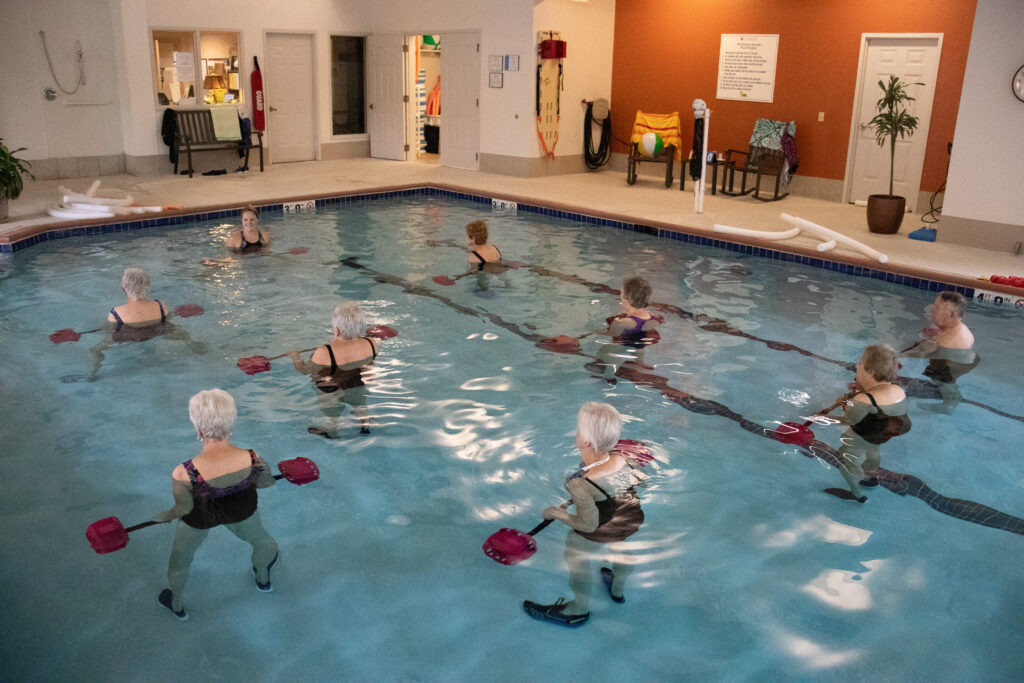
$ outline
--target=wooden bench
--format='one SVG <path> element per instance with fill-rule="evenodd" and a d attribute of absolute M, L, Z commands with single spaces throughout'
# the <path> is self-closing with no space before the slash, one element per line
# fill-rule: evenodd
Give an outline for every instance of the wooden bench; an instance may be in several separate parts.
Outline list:
<path fill-rule="evenodd" d="M 248 140 L 220 140 L 216 138 L 212 113 L 210 109 L 183 110 L 175 110 L 177 114 L 177 133 L 175 139 L 176 150 L 174 172 L 177 176 L 182 153 L 186 154 L 189 178 L 193 177 L 194 170 L 192 160 L 192 153 L 223 150 L 244 150 L 244 168 L 248 168 L 250 149 L 259 149 L 260 172 L 264 171 L 262 131 L 252 131 Z M 256 144 L 252 140 L 252 134 L 257 137 Z"/>

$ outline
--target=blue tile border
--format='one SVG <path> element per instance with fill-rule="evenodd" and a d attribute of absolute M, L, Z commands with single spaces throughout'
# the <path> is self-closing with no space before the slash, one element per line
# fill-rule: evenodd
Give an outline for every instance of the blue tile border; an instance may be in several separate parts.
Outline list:
<path fill-rule="evenodd" d="M 646 225 L 593 216 L 549 208 L 544 206 L 518 202 L 517 211 L 581 222 L 601 227 L 609 227 L 691 244 L 728 250 L 759 257 L 797 263 L 853 276 L 880 280 L 903 286 L 930 291 L 955 290 L 969 299 L 974 297 L 975 288 L 953 285 L 947 283 L 795 254 Z M 10 255 L 44 242 L 71 237 L 88 236 L 189 223 L 214 219 L 238 217 L 242 211 L 240 207 L 224 210 L 171 216 L 55 230 L 32 236 L 11 244 L 0 244 L 0 254 Z M 404 189 L 315 199 L 317 208 L 350 203 L 422 196 L 436 196 L 489 205 L 493 197 L 471 194 L 428 186 Z M 261 213 L 284 213 L 284 202 L 257 206 Z"/>

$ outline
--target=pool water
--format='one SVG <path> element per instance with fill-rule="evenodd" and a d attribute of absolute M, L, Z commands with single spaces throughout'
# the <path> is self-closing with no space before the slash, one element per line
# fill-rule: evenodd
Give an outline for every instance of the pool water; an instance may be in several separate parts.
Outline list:
<path fill-rule="evenodd" d="M 805 417 L 833 402 L 854 377 L 846 367 L 870 342 L 906 346 L 918 337 L 935 293 L 535 214 L 494 215 L 484 206 L 439 196 L 353 203 L 304 215 L 265 214 L 261 223 L 275 234 L 271 253 L 240 256 L 211 267 L 200 261 L 225 258 L 223 221 L 45 243 L 0 263 L 0 323 L 3 402 L 0 567 L 4 587 L 2 680 L 831 680 L 1010 680 L 1024 677 L 1024 575 L 1020 571 L 1024 485 L 1019 456 L 1024 437 L 1018 313 L 971 304 L 967 318 L 983 362 L 959 381 L 966 401 L 949 416 L 924 411 L 929 399 L 911 399 L 912 432 L 882 447 L 882 467 L 918 478 L 943 497 L 935 504 L 877 487 L 863 506 L 821 492 L 844 481 L 825 461 L 740 427 L 714 404 L 766 428 Z M 214 531 L 196 555 L 184 600 L 191 621 L 179 624 L 159 604 L 173 531 L 170 525 L 141 529 L 118 553 L 96 555 L 83 535 L 88 523 L 114 514 L 129 526 L 171 506 L 169 471 L 199 451 L 186 409 L 189 396 L 211 386 L 230 390 L 240 408 L 233 441 L 273 462 L 304 455 L 318 463 L 322 479 L 300 489 L 284 482 L 261 493 L 261 516 L 282 547 L 270 595 L 254 591 L 246 546 L 224 530 Z M 608 400 L 627 418 L 622 437 L 646 441 L 655 454 L 640 491 L 647 522 L 627 543 L 636 564 L 621 605 L 610 602 L 595 576 L 590 621 L 577 631 L 534 621 L 520 609 L 523 599 L 546 603 L 569 594 L 563 551 L 566 527 L 557 523 L 537 535 L 538 552 L 522 565 L 502 566 L 484 556 L 480 544 L 500 527 L 531 529 L 546 506 L 565 501 L 563 478 L 579 461 L 574 449 L 575 413 L 585 400 Z M 309 380 L 279 358 L 268 372 L 246 376 L 236 359 L 316 346 L 328 340 L 332 307 L 341 297 L 361 302 L 372 324 L 391 325 L 399 335 L 383 343 L 369 400 L 373 434 L 363 437 L 350 413 L 333 441 L 306 432 L 325 423 Z M 651 280 L 655 302 L 669 304 L 659 343 L 644 350 L 649 382 L 628 373 L 611 384 L 583 369 L 589 357 L 545 351 L 538 339 L 593 331 L 618 310 L 617 287 L 633 273 Z M 92 330 L 121 299 L 120 273 L 129 264 L 148 270 L 155 299 L 204 307 L 202 316 L 175 320 L 188 337 L 108 347 L 96 382 L 86 381 L 99 332 L 55 345 L 46 336 L 59 329 Z M 471 276 L 444 287 L 431 278 L 466 272 L 463 225 L 486 218 L 493 242 L 522 267 L 489 277 L 485 292 Z M 838 447 L 840 427 L 814 427 L 819 441 Z M 719 319 L 748 337 L 707 328 L 697 313 Z M 902 375 L 919 378 L 926 361 L 906 359 Z M 581 353 L 594 357 L 606 337 L 583 339 Z M 962 518 L 998 520 L 995 529 Z"/>

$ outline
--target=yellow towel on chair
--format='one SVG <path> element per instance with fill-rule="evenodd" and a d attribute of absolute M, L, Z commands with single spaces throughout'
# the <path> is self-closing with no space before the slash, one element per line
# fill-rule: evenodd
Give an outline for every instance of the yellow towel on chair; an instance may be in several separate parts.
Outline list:
<path fill-rule="evenodd" d="M 630 141 L 632 143 L 639 143 L 644 134 L 651 132 L 661 135 L 664 146 L 675 145 L 675 160 L 682 161 L 682 143 L 681 126 L 678 111 L 670 114 L 657 114 L 645 113 L 638 109 Z"/>

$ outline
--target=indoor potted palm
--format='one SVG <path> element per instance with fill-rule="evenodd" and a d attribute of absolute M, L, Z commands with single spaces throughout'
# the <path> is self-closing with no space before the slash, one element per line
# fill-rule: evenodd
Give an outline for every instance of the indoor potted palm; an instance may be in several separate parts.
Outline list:
<path fill-rule="evenodd" d="M 875 194 L 869 196 L 867 206 L 867 218 L 869 230 L 874 233 L 893 234 L 898 231 L 903 219 L 907 199 L 893 194 L 893 184 L 896 138 L 911 137 L 918 124 L 918 119 L 907 111 L 903 103 L 915 100 L 907 92 L 908 85 L 924 85 L 920 83 L 910 84 L 902 82 L 898 76 L 891 75 L 888 84 L 880 80 L 878 84 L 882 91 L 882 95 L 876 104 L 877 115 L 867 124 L 874 130 L 878 144 L 882 147 L 888 140 L 890 149 L 890 170 L 889 191 L 887 195 Z"/>
<path fill-rule="evenodd" d="M 0 138 L 0 222 L 5 222 L 8 218 L 8 201 L 18 198 L 23 188 L 23 174 L 35 179 L 30 170 L 31 164 L 15 156 L 19 152 L 24 151 L 25 148 L 10 150 L 2 143 L 4 139 Z"/>

